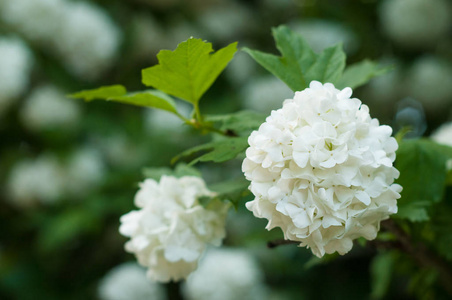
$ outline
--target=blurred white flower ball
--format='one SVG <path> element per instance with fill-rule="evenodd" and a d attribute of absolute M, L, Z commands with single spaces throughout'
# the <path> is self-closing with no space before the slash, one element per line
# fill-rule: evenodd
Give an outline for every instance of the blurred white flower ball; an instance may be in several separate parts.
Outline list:
<path fill-rule="evenodd" d="M 247 179 L 251 181 L 250 189 L 255 196 L 254 200 L 245 205 L 256 217 L 268 219 L 267 230 L 280 226 L 286 239 L 300 242 L 300 246 L 308 246 L 316 256 L 322 257 L 326 253 L 335 253 L 344 254 L 350 251 L 353 245 L 353 240 L 360 237 L 370 240 L 375 238 L 379 229 L 380 221 L 397 212 L 397 200 L 400 196 L 401 186 L 393 183 L 400 173 L 392 166 L 398 146 L 396 140 L 390 136 L 393 130 L 389 126 L 379 125 L 379 121 L 370 117 L 368 107 L 355 98 L 350 98 L 352 91 L 349 87 L 339 91 L 330 83 L 323 84 L 313 81 L 308 88 L 300 92 L 296 92 L 294 98 L 285 101 L 282 108 L 273 112 L 260 127 L 257 131 L 252 132 L 248 140 L 250 146 L 247 150 L 242 169 Z"/>
<path fill-rule="evenodd" d="M 170 176 L 162 176 L 159 183 L 151 179 L 147 179 L 140 184 L 140 188 L 135 197 L 135 205 L 140 208 L 121 217 L 120 233 L 130 238 L 125 247 L 127 251 L 135 254 L 140 264 L 149 268 L 147 274 L 150 279 L 163 282 L 174 281 L 186 278 L 197 266 L 198 262 L 208 243 L 219 247 L 225 235 L 225 220 L 229 205 L 214 200 L 205 208 L 200 204 L 199 199 L 204 196 L 211 197 L 215 194 L 208 190 L 203 180 L 197 177 L 189 176 L 178 178 Z"/>
<path fill-rule="evenodd" d="M 20 115 L 23 124 L 29 129 L 33 131 L 62 129 L 66 130 L 74 128 L 80 120 L 81 114 L 80 107 L 77 101 L 66 98 L 64 94 L 57 88 L 53 86 L 48 85 L 35 88 L 25 102 L 21 110 Z"/>
<path fill-rule="evenodd" d="M 67 0 L 0 0 L 0 18 L 7 24 L 20 32 L 29 39 L 43 44 L 48 43 L 55 44 L 54 41 L 55 35 L 59 30 L 64 21 L 65 11 Z"/>
<path fill-rule="evenodd" d="M 225 70 L 225 74 L 230 82 L 238 86 L 240 86 L 248 82 L 249 79 L 254 77 L 256 73 L 256 64 L 254 60 L 246 53 L 242 51 L 238 51 L 234 56 L 234 59 L 230 62 Z"/>
<path fill-rule="evenodd" d="M 244 6 L 233 2 L 229 2 L 222 5 L 211 6 L 207 9 L 202 11 L 198 17 L 198 21 L 201 28 L 205 31 L 209 38 L 209 40 L 224 42 L 233 42 L 237 40 L 238 36 L 244 34 L 245 31 L 249 31 L 253 26 L 255 22 L 252 13 Z"/>
<path fill-rule="evenodd" d="M 450 122 L 442 125 L 438 128 L 432 133 L 431 138 L 438 143 L 446 145 L 452 147 L 452 122 Z"/>
<path fill-rule="evenodd" d="M 431 56 L 423 56 L 416 61 L 412 66 L 406 78 L 405 85 L 408 94 L 422 103 L 427 112 L 440 112 L 451 107 L 452 103 L 452 86 L 451 82 L 452 78 L 452 65 L 447 61 Z"/>
<path fill-rule="evenodd" d="M 31 206 L 39 202 L 44 203 L 52 203 L 60 199 L 64 192 L 65 186 L 64 175 L 64 171 L 56 157 L 51 154 L 44 154 L 33 160 L 29 159 L 21 161 L 12 167 L 7 184 L 7 190 L 13 204 L 22 207 Z"/>
<path fill-rule="evenodd" d="M 132 45 L 131 50 L 134 56 L 138 59 L 148 60 L 155 58 L 156 54 L 162 49 L 168 48 L 168 38 L 160 24 L 150 15 L 146 14 L 142 14 L 135 16 L 132 22 L 133 29 L 132 38 Z"/>
<path fill-rule="evenodd" d="M 244 101 L 243 105 L 245 108 L 268 114 L 271 110 L 279 108 L 284 100 L 293 97 L 294 93 L 287 85 L 277 78 L 273 76 L 260 77 L 262 78 L 251 79 L 241 90 L 241 96 Z"/>
<path fill-rule="evenodd" d="M 387 35 L 395 42 L 402 46 L 413 48 L 422 48 L 435 47 L 440 40 L 447 35 L 451 27 L 451 11 L 450 2 L 443 0 L 386 0 L 381 4 L 380 11 L 380 17 L 382 26 Z"/>
<path fill-rule="evenodd" d="M 159 300 L 167 299 L 164 288 L 161 284 L 150 281 L 146 278 L 146 270 L 142 267 L 135 263 L 124 263 L 111 270 L 102 280 L 99 286 L 98 291 L 99 298 L 102 300 L 142 300 L 146 299 Z"/>
<path fill-rule="evenodd" d="M 339 43 L 343 43 L 344 50 L 348 53 L 352 53 L 357 50 L 358 42 L 353 32 L 349 29 L 339 23 L 318 19 L 312 19 L 310 20 L 293 22 L 290 26 L 295 32 L 303 36 L 303 37 L 315 52 L 320 52 L 326 48 L 333 46 Z"/>
<path fill-rule="evenodd" d="M 0 114 L 6 110 L 11 105 L 12 101 L 23 93 L 27 87 L 29 82 L 29 77 L 33 63 L 33 57 L 31 52 L 27 46 L 18 38 L 0 38 Z"/>
<path fill-rule="evenodd" d="M 217 249 L 209 249 L 201 261 L 198 270 L 189 276 L 183 288 L 184 295 L 191 300 L 222 300 L 239 299 L 255 300 L 266 299 L 266 287 L 264 284 L 263 272 L 259 268 L 257 263 L 252 255 L 244 250 L 223 248 Z"/>
<path fill-rule="evenodd" d="M 115 57 L 121 41 L 121 33 L 116 25 L 104 10 L 88 2 L 67 2 L 64 20 L 60 25 L 60 29 L 54 39 L 57 40 L 56 49 L 68 69 L 77 76 L 88 79 L 95 79 L 109 67 Z"/>
<path fill-rule="evenodd" d="M 67 166 L 67 186 L 68 192 L 74 195 L 82 196 L 88 193 L 101 184 L 106 174 L 106 168 L 102 156 L 95 148 L 85 147 L 74 152 L 69 159 Z"/>

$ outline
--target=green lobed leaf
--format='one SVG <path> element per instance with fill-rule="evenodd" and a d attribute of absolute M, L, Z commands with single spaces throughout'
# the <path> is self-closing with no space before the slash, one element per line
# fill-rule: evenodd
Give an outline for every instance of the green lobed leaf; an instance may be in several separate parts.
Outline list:
<path fill-rule="evenodd" d="M 395 253 L 391 252 L 383 252 L 375 256 L 371 263 L 370 267 L 371 279 L 371 299 L 383 299 L 387 293 L 391 281 L 391 277 L 395 261 Z"/>
<path fill-rule="evenodd" d="M 307 71 L 305 75 L 308 82 L 315 80 L 325 83 L 329 82 L 330 83 L 336 84 L 338 79 L 340 78 L 345 67 L 345 63 L 346 57 L 344 52 L 342 48 L 342 44 L 339 44 L 332 47 L 326 48 L 317 58 L 315 62 Z"/>
<path fill-rule="evenodd" d="M 433 233 L 433 238 L 432 243 L 433 247 L 437 250 L 439 254 L 446 258 L 448 260 L 452 262 L 452 250 L 451 252 L 452 244 L 452 217 L 451 219 L 452 212 L 452 208 L 450 205 L 446 205 L 446 203 L 441 203 L 441 205 L 436 208 L 434 214 L 432 214 L 432 218 L 431 223 L 429 228 L 431 233 Z"/>
<path fill-rule="evenodd" d="M 304 75 L 307 71 L 314 63 L 317 56 L 307 43 L 301 36 L 296 34 L 287 27 L 282 25 L 276 28 L 272 28 L 272 32 L 276 43 L 276 46 L 282 55 L 281 57 L 271 54 L 269 54 L 247 48 L 242 49 L 247 53 L 263 67 L 286 83 L 293 91 L 299 91 L 304 89 L 308 86 L 309 82 Z"/>
<path fill-rule="evenodd" d="M 68 95 L 68 97 L 75 98 L 80 98 L 85 100 L 86 101 L 91 101 L 95 99 L 108 99 L 112 97 L 120 97 L 126 94 L 127 92 L 126 88 L 124 86 L 120 85 L 113 85 L 109 86 L 104 86 L 99 88 L 87 90 L 85 90 L 72 94 Z"/>
<path fill-rule="evenodd" d="M 180 98 L 194 104 L 198 103 L 199 100 L 227 65 L 234 55 L 237 50 L 237 42 L 233 43 L 211 54 L 213 51 L 212 44 L 205 42 L 200 39 L 190 38 L 187 41 L 180 43 L 174 51 L 166 50 L 161 50 L 157 56 L 159 61 L 158 65 L 142 70 L 142 82 L 147 86 L 151 86 L 173 96 Z"/>
<path fill-rule="evenodd" d="M 149 107 L 159 109 L 178 114 L 174 100 L 163 92 L 156 90 L 147 90 L 149 91 L 131 93 L 121 96 L 108 98 L 107 101 L 111 101 L 134 105 L 138 106 Z"/>
<path fill-rule="evenodd" d="M 321 54 L 316 54 L 302 37 L 295 33 L 285 26 L 280 26 L 272 30 L 275 40 L 277 49 L 281 52 L 281 56 L 277 56 L 246 48 L 242 50 L 251 56 L 263 67 L 286 83 L 293 91 L 300 91 L 308 87 L 309 83 L 314 80 L 324 83 L 329 82 L 335 84 L 341 76 L 345 66 L 346 57 L 340 44 L 326 49 Z"/>
<path fill-rule="evenodd" d="M 396 168 L 400 171 L 400 177 L 397 182 L 403 187 L 402 196 L 398 203 L 399 212 L 394 217 L 399 218 L 408 219 L 414 222 L 428 220 L 428 213 L 427 209 L 433 204 L 441 201 L 443 197 L 446 181 L 447 172 L 446 165 L 448 159 L 452 158 L 452 148 L 438 144 L 429 140 L 421 139 L 415 140 L 407 140 L 402 142 L 397 152 Z"/>
<path fill-rule="evenodd" d="M 250 131 L 258 129 L 261 124 L 265 121 L 266 116 L 262 114 L 257 112 L 244 110 L 235 113 L 222 115 L 211 115 L 205 116 L 205 120 L 209 122 L 215 122 L 221 123 L 220 130 L 225 131 L 229 130 L 239 134 L 244 134 L 249 135 Z"/>
<path fill-rule="evenodd" d="M 200 162 L 205 162 L 209 161 L 218 162 L 222 162 L 233 159 L 240 153 L 244 151 L 248 146 L 247 137 L 234 137 L 211 142 L 191 148 L 183 152 L 172 159 L 172 163 L 173 163 L 180 159 L 180 158 L 190 156 L 198 152 L 203 151 L 208 151 L 206 154 L 202 155 L 195 159 L 190 162 L 189 165 L 197 164 L 195 163 Z"/>
<path fill-rule="evenodd" d="M 112 85 L 90 90 L 85 90 L 68 96 L 72 98 L 80 98 L 89 101 L 97 99 L 144 107 L 147 107 L 165 110 L 173 113 L 178 114 L 174 100 L 163 92 L 156 90 L 148 90 L 140 92 L 127 93 L 127 90 L 121 85 Z"/>
<path fill-rule="evenodd" d="M 381 67 L 376 63 L 366 59 L 360 62 L 354 64 L 346 68 L 341 78 L 337 82 L 336 88 L 341 89 L 346 87 L 355 88 L 365 84 L 371 79 L 386 73 L 393 68 L 391 67 Z"/>

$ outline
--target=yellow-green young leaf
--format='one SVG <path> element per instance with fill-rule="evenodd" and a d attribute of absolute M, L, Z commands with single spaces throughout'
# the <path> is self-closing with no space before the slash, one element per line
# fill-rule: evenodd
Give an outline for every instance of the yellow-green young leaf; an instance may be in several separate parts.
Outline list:
<path fill-rule="evenodd" d="M 157 57 L 159 61 L 158 65 L 147 68 L 142 71 L 142 81 L 145 85 L 153 87 L 173 96 L 180 98 L 194 104 L 198 102 L 201 97 L 213 83 L 232 58 L 237 50 L 237 43 L 233 43 L 213 53 L 212 44 L 205 42 L 200 39 L 191 38 L 186 41 L 179 44 L 175 51 L 165 50 L 160 51 Z"/>
<path fill-rule="evenodd" d="M 346 87 L 355 88 L 365 84 L 371 79 L 386 73 L 393 68 L 391 67 L 381 67 L 376 63 L 369 60 L 364 60 L 354 64 L 346 68 L 341 78 L 339 79 L 336 88 L 342 89 Z"/>
<path fill-rule="evenodd" d="M 68 96 L 72 98 L 81 98 L 87 101 L 91 101 L 96 99 L 117 102 L 136 106 L 156 108 L 168 111 L 173 113 L 178 114 L 175 104 L 172 98 L 160 91 L 156 90 L 150 90 L 139 92 L 127 93 L 127 90 L 121 85 L 114 85 L 112 86 L 107 86 L 95 89 L 82 91 Z"/>
<path fill-rule="evenodd" d="M 109 98 L 107 101 L 112 101 L 127 104 L 139 106 L 155 108 L 168 111 L 177 114 L 177 110 L 173 99 L 164 93 L 160 91 L 156 90 L 148 90 L 148 91 L 132 93 L 126 94 L 122 96 Z"/>
<path fill-rule="evenodd" d="M 104 86 L 99 88 L 88 90 L 81 91 L 67 96 L 67 97 L 84 99 L 86 101 L 91 101 L 95 99 L 107 99 L 113 97 L 119 97 L 125 95 L 127 92 L 125 87 L 121 85 L 114 85 L 110 86 Z"/>
<path fill-rule="evenodd" d="M 272 29 L 272 31 L 276 44 L 276 46 L 282 56 L 278 56 L 246 48 L 242 49 L 247 53 L 263 67 L 287 84 L 293 91 L 299 91 L 305 89 L 309 84 L 309 79 L 305 77 L 306 73 L 316 60 L 317 56 L 304 39 L 292 31 L 287 27 L 283 25 Z"/>

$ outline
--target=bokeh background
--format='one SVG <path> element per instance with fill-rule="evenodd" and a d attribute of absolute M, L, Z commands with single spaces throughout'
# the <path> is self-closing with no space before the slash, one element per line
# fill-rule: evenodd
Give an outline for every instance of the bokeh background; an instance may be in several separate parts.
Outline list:
<path fill-rule="evenodd" d="M 182 125 L 179 120 L 164 112 L 104 102 L 85 103 L 66 98 L 66 94 L 103 85 L 122 84 L 130 90 L 142 90 L 141 70 L 156 63 L 156 55 L 160 49 L 174 49 L 178 43 L 192 36 L 211 41 L 216 50 L 236 40 L 240 46 L 276 53 L 270 28 L 284 23 L 304 36 L 316 52 L 341 41 L 351 63 L 368 58 L 394 68 L 353 93 L 370 107 L 372 116 L 398 130 L 404 126 L 411 126 L 409 137 L 428 136 L 442 124 L 452 120 L 452 3 L 447 0 L 323 0 L 67 0 L 0 0 L 0 299 L 175 299 L 180 298 L 201 299 L 212 285 L 214 293 L 204 299 L 365 299 L 372 298 L 407 299 L 428 298 L 432 293 L 425 278 L 417 281 L 408 276 L 417 270 L 401 259 L 395 270 L 374 259 L 376 251 L 373 247 L 356 245 L 351 253 L 326 263 L 313 259 L 310 251 L 291 245 L 268 249 L 265 242 L 283 237 L 279 231 L 265 232 L 265 220 L 257 220 L 241 205 L 237 212 L 230 211 L 225 251 L 210 251 L 192 283 L 178 292 L 179 284 L 157 285 L 144 279 L 144 270 L 134 264 L 134 257 L 123 250 L 125 238 L 118 234 L 119 217 L 133 209 L 133 198 L 145 167 L 169 166 L 171 158 L 180 152 L 207 139 Z M 225 113 L 246 109 L 267 113 L 281 106 L 283 100 L 292 96 L 290 89 L 255 63 L 246 53 L 238 52 L 233 60 L 202 100 L 201 109 L 207 113 Z M 198 166 L 209 183 L 240 175 L 240 160 L 221 165 L 203 164 Z M 379 268 L 388 268 L 389 279 L 382 291 L 381 283 L 375 283 L 374 272 Z M 181 110 L 190 113 L 184 103 L 178 103 Z"/>

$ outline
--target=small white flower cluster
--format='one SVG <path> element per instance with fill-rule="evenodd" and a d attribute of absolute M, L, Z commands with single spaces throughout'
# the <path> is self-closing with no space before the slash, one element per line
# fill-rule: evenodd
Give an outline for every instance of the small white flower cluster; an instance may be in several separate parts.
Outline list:
<path fill-rule="evenodd" d="M 376 237 L 380 222 L 397 212 L 397 200 L 402 187 L 392 182 L 400 174 L 393 166 L 395 151 L 398 147 L 396 140 L 391 137 L 392 129 L 388 126 L 380 126 L 377 119 L 371 119 L 368 107 L 355 98 L 350 98 L 352 91 L 349 87 L 339 91 L 332 84 L 313 81 L 308 88 L 300 92 L 296 92 L 294 98 L 285 101 L 282 108 L 271 113 L 257 131 L 252 132 L 248 140 L 250 146 L 247 150 L 242 169 L 247 179 L 251 181 L 250 189 L 255 196 L 254 200 L 245 205 L 256 217 L 269 219 L 267 230 L 280 226 L 283 231 L 285 239 L 299 241 L 301 246 L 308 246 L 316 256 L 322 257 L 326 253 L 336 252 L 344 254 L 350 251 L 356 238 L 363 237 L 370 240 Z"/>
<path fill-rule="evenodd" d="M 147 273 L 149 278 L 162 282 L 175 281 L 185 278 L 197 268 L 198 261 L 205 249 L 207 244 L 220 245 L 225 235 L 225 220 L 229 205 L 218 201 L 214 201 L 204 208 L 199 202 L 200 197 L 206 196 L 210 197 L 216 195 L 207 189 L 204 181 L 200 178 L 192 176 L 186 176 L 179 178 L 168 176 L 162 176 L 159 183 L 151 179 L 147 179 L 140 184 L 140 188 L 135 197 L 135 205 L 141 209 L 132 211 L 121 217 L 120 233 L 132 239 L 126 243 L 125 247 L 127 251 L 135 254 L 140 264 L 149 268 Z"/>
<path fill-rule="evenodd" d="M 141 300 L 145 299 L 160 300 L 167 299 L 164 288 L 161 284 L 147 280 L 146 277 L 146 270 L 137 264 L 135 263 L 124 263 L 111 270 L 102 280 L 99 286 L 98 291 L 99 298 L 102 300 Z"/>
<path fill-rule="evenodd" d="M 77 124 L 81 116 L 80 107 L 78 102 L 67 99 L 63 93 L 54 86 L 47 85 L 35 88 L 25 102 L 21 110 L 21 118 L 22 122 L 29 130 L 34 131 L 61 129 L 71 129 Z"/>
<path fill-rule="evenodd" d="M 38 44 L 50 52 L 56 54 L 71 73 L 85 79 L 93 79 L 100 75 L 109 65 L 115 56 L 119 46 L 121 35 L 119 30 L 106 13 L 101 9 L 88 2 L 76 2 L 65 0 L 0 0 L 0 18 L 8 25 L 22 34 L 28 39 Z"/>
<path fill-rule="evenodd" d="M 380 9 L 380 13 L 381 23 L 384 30 L 389 37 L 398 44 L 410 48 L 422 48 L 435 47 L 440 40 L 447 36 L 451 25 L 451 7 L 447 0 L 387 0 L 382 2 Z"/>
<path fill-rule="evenodd" d="M 201 260 L 198 270 L 188 277 L 187 281 L 183 287 L 183 291 L 186 298 L 192 300 L 221 300 L 240 299 L 255 300 L 266 299 L 266 286 L 264 285 L 262 273 L 252 255 L 242 250 L 238 249 L 218 248 L 220 249 L 210 249 L 206 252 L 206 256 Z"/>
<path fill-rule="evenodd" d="M 28 85 L 29 81 L 29 77 L 33 62 L 33 58 L 30 50 L 22 41 L 16 38 L 0 38 L 0 114 L 6 110 L 15 98 L 19 97 L 24 92 Z"/>
<path fill-rule="evenodd" d="M 64 163 L 59 160 L 54 154 L 49 153 L 45 153 L 39 156 L 35 159 L 26 159 L 17 163 L 11 169 L 7 182 L 7 190 L 9 198 L 12 204 L 21 207 L 28 207 L 38 203 L 49 204 L 61 200 L 64 195 L 68 195 L 75 198 L 78 198 L 93 190 L 101 184 L 105 174 L 105 165 L 99 154 L 93 149 L 86 147 L 74 151 L 69 157 L 68 162 Z"/>

